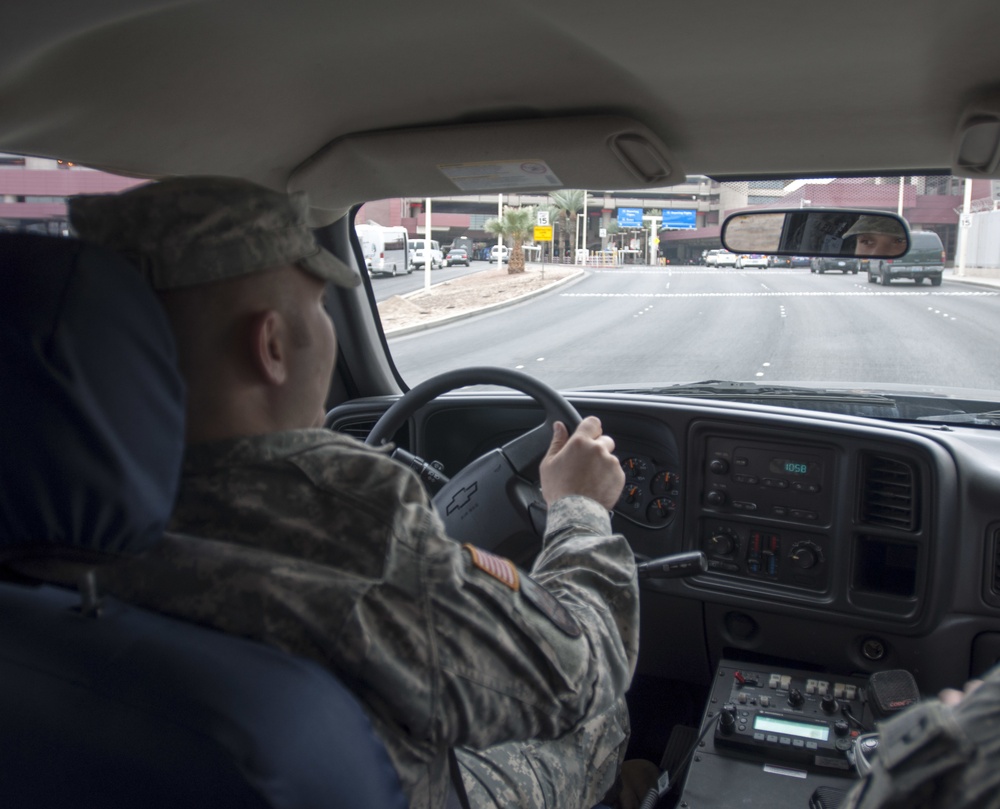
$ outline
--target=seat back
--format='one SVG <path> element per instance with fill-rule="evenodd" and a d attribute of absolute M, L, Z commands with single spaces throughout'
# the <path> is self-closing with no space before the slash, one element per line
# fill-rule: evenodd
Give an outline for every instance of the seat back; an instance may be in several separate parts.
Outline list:
<path fill-rule="evenodd" d="M 172 338 L 158 301 L 130 264 L 117 256 L 70 239 L 0 234 L 0 447 L 0 601 L 0 803 L 21 807 L 403 807 L 406 803 L 385 750 L 353 695 L 321 666 L 271 648 L 126 605 L 92 591 L 87 571 L 151 547 L 160 538 L 174 501 L 183 447 L 183 387 L 175 369 Z M 36 578 L 66 582 L 68 571 L 82 574 L 80 590 L 25 580 L 25 570 Z"/>

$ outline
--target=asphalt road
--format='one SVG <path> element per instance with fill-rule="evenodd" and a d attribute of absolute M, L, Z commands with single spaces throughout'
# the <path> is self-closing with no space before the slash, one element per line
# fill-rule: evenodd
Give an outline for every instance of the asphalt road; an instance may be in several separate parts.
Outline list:
<path fill-rule="evenodd" d="M 415 270 L 410 274 L 403 274 L 395 276 L 372 276 L 372 285 L 376 301 L 383 301 L 395 295 L 400 295 L 418 290 L 425 286 L 425 273 L 422 267 Z M 431 284 L 436 284 L 476 272 L 496 267 L 495 263 L 473 260 L 470 267 L 459 266 L 453 267 L 444 267 L 431 271 Z"/>
<path fill-rule="evenodd" d="M 557 388 L 658 385 L 712 379 L 809 384 L 893 383 L 928 388 L 956 387 L 1000 390 L 1000 362 L 995 351 L 1000 320 L 1000 290 L 975 287 L 946 279 L 940 288 L 900 281 L 886 287 L 868 284 L 866 275 L 812 274 L 807 269 L 719 270 L 704 267 L 636 268 L 593 270 L 584 280 L 515 306 L 389 341 L 391 351 L 404 378 L 411 385 L 450 368 L 483 364 L 522 369 Z"/>

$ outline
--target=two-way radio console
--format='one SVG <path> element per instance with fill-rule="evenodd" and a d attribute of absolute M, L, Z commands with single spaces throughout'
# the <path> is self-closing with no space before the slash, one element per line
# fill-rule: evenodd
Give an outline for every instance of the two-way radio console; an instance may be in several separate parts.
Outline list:
<path fill-rule="evenodd" d="M 830 676 L 792 669 L 732 664 L 725 660 L 718 669 L 711 702 L 719 708 L 714 737 L 715 747 L 720 753 L 727 750 L 743 755 L 773 760 L 783 760 L 807 767 L 847 771 L 851 766 L 848 754 L 855 738 L 863 733 L 866 679 L 846 676 Z"/>

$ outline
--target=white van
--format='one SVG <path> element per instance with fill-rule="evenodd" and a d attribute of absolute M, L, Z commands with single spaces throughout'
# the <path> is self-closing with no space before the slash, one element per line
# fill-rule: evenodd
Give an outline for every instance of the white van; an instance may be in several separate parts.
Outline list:
<path fill-rule="evenodd" d="M 420 238 L 415 238 L 410 240 L 410 268 L 423 267 L 425 263 L 426 239 Z M 430 265 L 432 270 L 442 268 L 444 257 L 438 241 L 434 240 L 430 240 Z"/>

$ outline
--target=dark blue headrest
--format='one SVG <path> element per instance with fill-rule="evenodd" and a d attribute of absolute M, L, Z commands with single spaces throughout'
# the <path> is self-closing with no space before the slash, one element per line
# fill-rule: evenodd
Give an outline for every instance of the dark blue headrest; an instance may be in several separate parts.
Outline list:
<path fill-rule="evenodd" d="M 176 366 L 175 349 L 169 324 L 154 292 L 127 260 L 105 250 L 75 240 L 22 234 L 0 234 L 0 550 L 57 547 L 116 553 L 142 551 L 161 535 L 174 504 L 183 450 L 184 388 Z"/>

